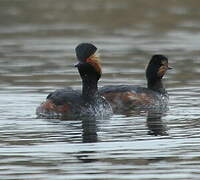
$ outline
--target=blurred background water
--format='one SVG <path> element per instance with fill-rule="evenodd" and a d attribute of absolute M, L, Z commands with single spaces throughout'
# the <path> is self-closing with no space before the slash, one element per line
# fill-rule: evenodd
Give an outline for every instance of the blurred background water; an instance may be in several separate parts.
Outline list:
<path fill-rule="evenodd" d="M 200 36 L 200 2 L 196 0 L 170 0 L 166 1 L 154 0 L 150 1 L 146 0 L 71 0 L 0 0 L 0 7 L 0 141 L 0 179 L 24 180 L 31 179 L 37 180 L 56 179 L 78 180 L 131 179 L 143 180 L 150 179 L 200 179 L 200 166 L 200 101 L 199 97 L 200 91 L 200 58 L 199 54 Z M 144 113 L 140 115 L 114 115 L 111 120 L 91 121 L 68 121 L 36 119 L 35 109 L 39 103 L 45 99 L 46 95 L 56 89 L 68 86 L 79 89 L 81 82 L 76 69 L 72 66 L 76 62 L 74 47 L 81 42 L 93 42 L 100 50 L 103 68 L 103 76 L 99 84 L 100 86 L 108 84 L 137 84 L 146 87 L 146 82 L 144 74 L 145 66 L 153 54 L 158 53 L 168 56 L 170 65 L 174 68 L 165 78 L 165 84 L 170 96 L 169 111 L 162 116 L 158 114 L 154 115 Z"/>

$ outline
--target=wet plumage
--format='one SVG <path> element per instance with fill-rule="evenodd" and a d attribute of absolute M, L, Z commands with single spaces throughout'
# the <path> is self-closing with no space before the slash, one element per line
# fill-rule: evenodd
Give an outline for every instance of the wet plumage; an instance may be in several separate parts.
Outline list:
<path fill-rule="evenodd" d="M 101 87 L 99 91 L 101 95 L 102 95 L 108 100 L 112 107 L 114 112 L 117 113 L 125 113 L 132 110 L 143 110 L 154 109 L 167 110 L 168 100 L 169 99 L 167 91 L 166 91 L 162 82 L 162 79 L 168 69 L 170 69 L 168 66 L 168 60 L 165 56 L 161 55 L 154 55 L 151 59 L 147 67 L 146 72 L 147 84 L 147 88 L 138 86 L 130 85 L 120 85 L 116 86 L 114 85 Z"/>
<path fill-rule="evenodd" d="M 95 53 L 97 49 L 95 46 L 89 43 L 81 43 L 76 48 L 76 53 L 79 63 L 75 66 L 77 67 L 82 80 L 82 92 L 74 90 L 71 88 L 67 88 L 59 89 L 52 93 L 48 94 L 46 101 L 39 106 L 36 111 L 37 116 L 41 118 L 49 118 L 70 119 L 96 118 L 100 119 L 109 117 L 112 113 L 111 107 L 104 97 L 100 96 L 98 92 L 98 88 L 97 84 L 101 76 L 101 66 L 97 60 L 98 58 Z"/>

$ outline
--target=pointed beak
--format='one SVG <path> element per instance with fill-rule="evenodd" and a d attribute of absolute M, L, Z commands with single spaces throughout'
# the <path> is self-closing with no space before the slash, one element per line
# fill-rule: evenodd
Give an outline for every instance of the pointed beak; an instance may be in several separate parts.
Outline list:
<path fill-rule="evenodd" d="M 174 69 L 172 67 L 168 66 L 168 70 Z"/>
<path fill-rule="evenodd" d="M 77 64 L 74 64 L 74 67 L 78 67 L 79 63 L 75 63 Z"/>
<path fill-rule="evenodd" d="M 79 62 L 75 64 L 74 63 L 74 67 L 78 67 L 82 64 L 84 63 Z"/>

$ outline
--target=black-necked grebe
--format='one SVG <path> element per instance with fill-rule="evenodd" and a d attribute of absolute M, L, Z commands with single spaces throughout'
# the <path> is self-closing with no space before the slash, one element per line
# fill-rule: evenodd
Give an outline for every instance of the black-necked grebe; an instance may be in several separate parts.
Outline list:
<path fill-rule="evenodd" d="M 71 119 L 96 118 L 96 119 L 109 117 L 112 113 L 112 109 L 109 103 L 105 99 L 105 98 L 99 95 L 98 90 L 98 81 L 101 76 L 101 67 L 98 54 L 96 53 L 97 49 L 93 44 L 89 43 L 81 43 L 75 48 L 77 58 L 79 62 L 74 66 L 77 67 L 82 80 L 82 94 L 80 91 L 76 91 L 71 88 L 66 88 L 57 90 L 54 92 L 49 94 L 45 102 L 44 102 L 37 108 L 36 113 L 39 118 L 45 118 Z"/>
<path fill-rule="evenodd" d="M 115 113 L 124 113 L 133 110 L 138 110 L 159 109 L 165 109 L 167 108 L 168 100 L 168 94 L 163 85 L 162 80 L 163 76 L 164 76 L 168 69 L 172 69 L 168 66 L 168 58 L 162 55 L 153 55 L 147 67 L 146 72 L 147 84 L 147 88 L 131 85 L 121 85 L 117 86 L 113 85 L 109 86 L 105 86 L 99 89 L 100 94 L 106 98 L 112 106 L 114 114 Z"/>

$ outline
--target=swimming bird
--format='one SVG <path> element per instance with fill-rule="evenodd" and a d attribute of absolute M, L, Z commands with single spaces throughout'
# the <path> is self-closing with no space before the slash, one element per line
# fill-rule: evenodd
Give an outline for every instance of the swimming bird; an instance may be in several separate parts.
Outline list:
<path fill-rule="evenodd" d="M 166 74 L 167 70 L 171 69 L 172 68 L 168 66 L 168 59 L 166 56 L 157 54 L 158 55 L 153 55 L 147 66 L 146 70 L 147 88 L 138 86 L 130 85 L 113 85 L 105 86 L 99 89 L 100 94 L 106 98 L 108 100 L 112 107 L 114 113 L 124 113 L 128 112 L 132 110 L 141 110 L 156 109 L 163 110 L 167 108 L 168 101 L 169 97 L 167 91 L 166 91 L 162 81 L 163 76 Z"/>
<path fill-rule="evenodd" d="M 89 118 L 101 119 L 110 117 L 112 114 L 112 109 L 110 105 L 105 98 L 99 95 L 98 90 L 98 81 L 101 77 L 102 71 L 100 63 L 100 59 L 97 53 L 97 47 L 90 43 L 80 43 L 75 49 L 76 54 L 78 62 L 75 66 L 78 70 L 79 73 L 82 80 L 82 92 L 78 90 L 78 91 L 74 90 L 69 87 L 57 90 L 51 93 L 47 96 L 46 101 L 39 106 L 36 111 L 37 117 L 42 118 L 64 119 L 68 120 Z"/>

